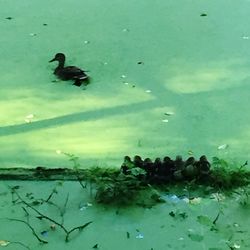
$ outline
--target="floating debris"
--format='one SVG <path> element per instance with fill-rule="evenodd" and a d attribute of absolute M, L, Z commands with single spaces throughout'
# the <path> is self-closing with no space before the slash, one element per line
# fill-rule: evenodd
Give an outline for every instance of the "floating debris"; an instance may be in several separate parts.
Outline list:
<path fill-rule="evenodd" d="M 35 33 L 30 33 L 29 35 L 33 37 L 38 35 Z"/>
<path fill-rule="evenodd" d="M 141 61 L 140 61 L 136 63 L 139 65 L 143 65 L 145 63 Z"/>
<path fill-rule="evenodd" d="M 144 237 L 145 236 L 141 233 L 140 233 L 135 237 L 138 239 L 143 239 Z"/>
<path fill-rule="evenodd" d="M 144 91 L 147 93 L 151 93 L 153 91 L 149 90 Z"/>
<path fill-rule="evenodd" d="M 126 78 L 127 76 L 126 75 L 122 75 L 121 78 Z"/>
<path fill-rule="evenodd" d="M 249 36 L 242 36 L 242 39 L 247 40 L 249 40 Z"/>
<path fill-rule="evenodd" d="M 170 121 L 167 119 L 163 119 L 162 122 L 167 123 Z"/>
<path fill-rule="evenodd" d="M 126 232 L 127 239 L 131 238 L 130 237 L 130 233 L 128 232 Z"/>
<path fill-rule="evenodd" d="M 98 244 L 96 244 L 91 248 L 96 249 L 100 248 L 99 247 Z"/>
<path fill-rule="evenodd" d="M 129 85 L 129 83 L 128 82 L 124 82 L 125 85 Z"/>
<path fill-rule="evenodd" d="M 188 203 L 189 201 L 190 200 L 186 197 L 185 196 L 180 198 L 181 197 L 179 197 L 174 194 L 175 195 L 169 194 L 171 195 L 165 195 L 161 196 L 162 199 L 168 202 L 175 203 L 183 202 Z"/>
<path fill-rule="evenodd" d="M 192 229 L 189 229 L 188 232 L 188 237 L 192 240 L 197 242 L 201 242 L 204 238 L 204 236 L 197 233 Z"/>
<path fill-rule="evenodd" d="M 189 199 L 189 203 L 195 205 L 196 205 L 201 203 L 202 199 L 201 197 L 194 197 L 196 198 Z"/>
<path fill-rule="evenodd" d="M 127 28 L 125 28 L 121 31 L 125 32 L 129 32 L 129 29 Z"/>
<path fill-rule="evenodd" d="M 54 224 L 53 223 L 50 227 L 52 231 L 55 231 L 56 229 L 56 225 Z"/>
<path fill-rule="evenodd" d="M 26 116 L 24 121 L 27 123 L 31 123 L 35 116 L 33 115 L 35 114 L 30 114 Z"/>
<path fill-rule="evenodd" d="M 170 212 L 169 215 L 174 218 L 177 218 L 186 219 L 188 216 L 186 212 L 181 212 L 177 209 L 175 212 L 173 211 Z"/>
<path fill-rule="evenodd" d="M 230 146 L 228 144 L 224 144 L 217 147 L 219 148 L 216 149 L 220 150 L 224 150 L 228 148 Z"/>
<path fill-rule="evenodd" d="M 222 201 L 226 199 L 226 198 L 223 194 L 219 193 L 215 193 L 211 194 L 211 197 L 210 198 L 215 200 L 218 201 Z"/>
<path fill-rule="evenodd" d="M 201 17 L 206 17 L 208 15 L 205 13 L 200 14 Z"/>
<path fill-rule="evenodd" d="M 240 249 L 241 246 L 239 244 L 235 243 L 233 245 L 234 250 L 235 249 Z"/>
<path fill-rule="evenodd" d="M 33 119 L 34 118 L 34 114 L 30 114 L 25 117 L 28 119 Z"/>
<path fill-rule="evenodd" d="M 81 211 L 85 210 L 89 207 L 93 206 L 92 203 L 87 203 L 89 202 L 85 203 L 82 203 L 82 201 L 79 205 L 79 210 Z"/>
<path fill-rule="evenodd" d="M 168 214 L 172 217 L 175 217 L 175 213 L 172 211 Z"/>
<path fill-rule="evenodd" d="M 195 153 L 191 150 L 188 150 L 188 155 L 193 155 Z"/>
<path fill-rule="evenodd" d="M 57 155 L 58 154 L 62 154 L 62 151 L 60 150 L 56 150 Z"/>
<path fill-rule="evenodd" d="M 48 236 L 48 231 L 45 230 L 40 233 L 42 236 Z"/>
<path fill-rule="evenodd" d="M 87 40 L 86 41 L 85 39 L 84 44 L 89 44 L 91 42 Z"/>
<path fill-rule="evenodd" d="M 174 115 L 174 112 L 170 111 L 166 112 L 163 114 L 169 116 Z"/>
<path fill-rule="evenodd" d="M 201 224 L 206 226 L 210 226 L 209 227 L 213 225 L 213 221 L 207 216 L 202 215 L 198 216 L 197 217 L 197 221 Z"/>
<path fill-rule="evenodd" d="M 4 19 L 11 20 L 14 18 L 12 17 L 7 17 Z"/>
<path fill-rule="evenodd" d="M 0 240 L 0 246 L 6 246 L 10 244 L 10 242 L 5 240 Z"/>

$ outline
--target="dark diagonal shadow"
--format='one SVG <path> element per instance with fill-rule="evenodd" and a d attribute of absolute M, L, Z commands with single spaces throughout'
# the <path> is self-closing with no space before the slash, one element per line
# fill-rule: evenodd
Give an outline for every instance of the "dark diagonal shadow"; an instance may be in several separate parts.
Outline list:
<path fill-rule="evenodd" d="M 27 123 L 2 127 L 0 127 L 0 136 L 5 136 L 28 132 L 43 129 L 54 127 L 59 127 L 64 125 L 78 122 L 83 121 L 97 120 L 98 119 L 105 118 L 116 115 L 121 115 L 131 113 L 135 113 L 139 111 L 147 110 L 155 107 L 159 104 L 156 98 L 151 100 L 133 104 L 122 105 L 95 110 L 77 113 L 65 115 L 63 116 L 37 121 L 31 123 Z"/>

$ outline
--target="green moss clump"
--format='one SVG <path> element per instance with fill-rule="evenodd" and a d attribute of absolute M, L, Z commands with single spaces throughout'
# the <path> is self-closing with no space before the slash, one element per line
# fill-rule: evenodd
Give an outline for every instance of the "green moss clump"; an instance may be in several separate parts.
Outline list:
<path fill-rule="evenodd" d="M 135 199 L 141 189 L 141 184 L 139 180 L 134 176 L 130 175 L 129 176 L 121 174 L 120 174 L 114 178 L 106 177 L 102 177 L 97 179 L 96 186 L 96 198 L 97 202 L 108 204 L 113 203 L 121 204 L 125 204 L 132 203 Z"/>

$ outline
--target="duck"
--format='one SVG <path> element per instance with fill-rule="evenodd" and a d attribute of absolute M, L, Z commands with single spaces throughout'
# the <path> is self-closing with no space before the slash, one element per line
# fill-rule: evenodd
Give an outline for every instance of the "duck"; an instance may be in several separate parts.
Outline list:
<path fill-rule="evenodd" d="M 85 82 L 84 85 L 87 85 L 89 82 L 88 83 L 89 77 L 84 73 L 87 72 L 75 66 L 65 66 L 64 67 L 66 58 L 65 54 L 61 53 L 57 53 L 52 60 L 48 61 L 51 62 L 58 61 L 58 66 L 55 68 L 54 73 L 58 78 L 65 81 L 70 80 L 74 80 L 73 86 L 74 85 L 79 87 L 81 86 L 83 82 Z"/>

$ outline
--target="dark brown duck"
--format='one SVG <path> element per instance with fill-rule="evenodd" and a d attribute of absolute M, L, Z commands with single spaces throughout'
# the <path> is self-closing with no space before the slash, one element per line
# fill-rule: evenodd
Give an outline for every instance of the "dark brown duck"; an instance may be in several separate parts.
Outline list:
<path fill-rule="evenodd" d="M 48 62 L 58 61 L 58 66 L 55 68 L 54 73 L 58 78 L 65 81 L 69 80 L 73 80 L 74 82 L 73 86 L 74 85 L 79 86 L 84 83 L 86 86 L 88 83 L 89 77 L 84 73 L 87 72 L 75 66 L 64 66 L 66 57 L 65 56 L 63 53 L 57 53 L 53 59 Z"/>

